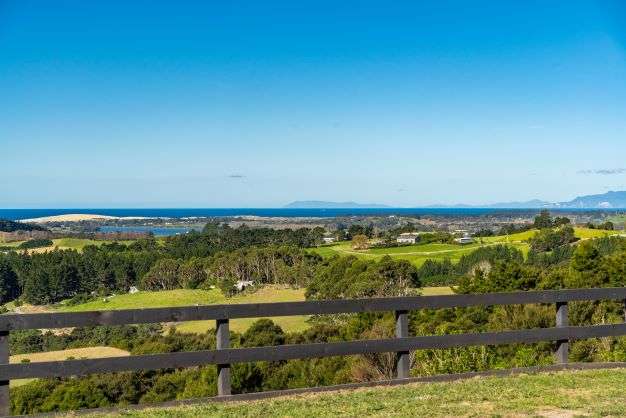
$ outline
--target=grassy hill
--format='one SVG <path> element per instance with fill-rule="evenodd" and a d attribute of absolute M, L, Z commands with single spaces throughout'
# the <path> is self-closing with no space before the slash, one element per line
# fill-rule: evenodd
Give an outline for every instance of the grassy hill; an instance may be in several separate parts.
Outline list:
<path fill-rule="evenodd" d="M 301 395 L 266 400 L 226 403 L 210 403 L 164 408 L 153 408 L 137 411 L 123 411 L 124 417 L 197 417 L 201 416 L 222 417 L 244 416 L 301 417 L 363 416 L 388 417 L 407 417 L 411 416 L 432 417 L 529 417 L 626 416 L 626 392 L 622 389 L 626 384 L 626 369 L 607 370 L 554 372 L 532 375 L 521 375 L 502 378 L 493 377 L 469 379 L 450 383 L 417 383 L 393 387 L 380 387 Z M 119 416 L 123 414 L 91 414 L 90 417 Z"/>
<path fill-rule="evenodd" d="M 514 246 L 526 254 L 530 248 L 527 241 L 536 234 L 538 230 L 530 230 L 514 234 L 477 238 L 475 243 L 466 245 L 452 244 L 419 244 L 388 248 L 374 248 L 366 250 L 353 250 L 350 242 L 341 242 L 336 244 L 318 247 L 312 250 L 324 257 L 329 257 L 335 255 L 352 255 L 377 259 L 387 255 L 395 258 L 408 260 L 419 268 L 427 259 L 442 260 L 447 258 L 454 262 L 458 261 L 462 256 L 480 247 L 485 246 L 502 244 Z M 587 239 L 598 238 L 617 234 L 620 232 L 581 228 L 576 227 L 575 234 L 579 239 Z"/>
<path fill-rule="evenodd" d="M 304 289 L 293 289 L 269 286 L 252 293 L 226 298 L 219 289 L 205 290 L 180 289 L 167 291 L 143 291 L 132 294 L 124 294 L 116 295 L 106 299 L 101 299 L 73 306 L 61 306 L 56 310 L 68 312 L 76 312 L 83 311 L 146 308 L 185 306 L 200 304 L 263 303 L 293 301 L 304 301 Z M 300 331 L 306 329 L 308 316 L 273 317 L 272 319 L 286 331 Z M 183 332 L 204 332 L 208 329 L 214 327 L 214 321 L 191 321 L 178 324 L 176 328 Z M 244 332 L 257 318 L 232 319 L 230 327 L 233 331 Z"/>
<path fill-rule="evenodd" d="M 165 291 L 143 291 L 132 294 L 122 294 L 113 296 L 106 299 L 100 299 L 73 306 L 56 306 L 54 310 L 64 312 L 78 312 L 98 310 L 132 309 L 166 307 L 187 306 L 213 304 L 261 303 L 300 301 L 305 300 L 305 289 L 295 289 L 272 286 L 266 286 L 253 293 L 248 293 L 230 298 L 226 298 L 219 289 L 203 290 L 180 289 Z M 288 332 L 302 331 L 309 326 L 307 322 L 308 316 L 286 316 L 270 318 Z M 175 325 L 178 331 L 191 333 L 203 333 L 215 326 L 214 321 L 193 321 L 183 322 Z M 230 321 L 230 329 L 239 332 L 245 332 L 251 324 L 260 318 L 242 318 Z M 449 294 L 453 293 L 451 287 L 426 287 L 421 290 L 423 295 L 427 296 Z"/>

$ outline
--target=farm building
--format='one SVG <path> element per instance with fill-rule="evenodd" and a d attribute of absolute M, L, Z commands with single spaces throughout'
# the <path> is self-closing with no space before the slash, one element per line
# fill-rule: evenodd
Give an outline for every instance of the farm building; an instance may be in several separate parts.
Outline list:
<path fill-rule="evenodd" d="M 402 233 L 396 238 L 397 243 L 408 244 L 415 244 L 418 240 L 419 242 L 419 234 L 417 233 Z"/>

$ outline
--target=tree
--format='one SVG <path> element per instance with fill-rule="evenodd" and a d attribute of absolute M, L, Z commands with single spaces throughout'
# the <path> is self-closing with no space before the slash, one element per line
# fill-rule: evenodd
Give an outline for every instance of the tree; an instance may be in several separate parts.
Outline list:
<path fill-rule="evenodd" d="M 368 239 L 366 235 L 361 234 L 359 235 L 355 235 L 352 239 L 352 248 L 356 250 L 364 250 L 368 248 Z"/>
<path fill-rule="evenodd" d="M 171 290 L 180 287 L 179 272 L 179 261 L 174 259 L 162 259 L 157 261 L 143 278 L 141 282 L 141 287 L 146 290 Z"/>
<path fill-rule="evenodd" d="M 544 209 L 540 213 L 534 220 L 534 227 L 540 229 L 551 228 L 553 225 L 549 211 Z"/>
<path fill-rule="evenodd" d="M 7 259 L 1 257 L 0 262 L 0 304 L 6 303 L 18 297 L 20 293 L 17 274 L 15 272 Z"/>
<path fill-rule="evenodd" d="M 179 271 L 180 283 L 182 287 L 190 289 L 195 289 L 208 278 L 204 264 L 200 258 L 195 257 L 179 265 Z"/>
<path fill-rule="evenodd" d="M 380 261 L 366 260 L 351 256 L 349 257 L 335 257 L 329 260 L 317 270 L 314 280 L 307 288 L 306 297 L 312 299 L 335 299 L 369 297 L 396 296 L 403 296 L 409 294 L 414 287 L 419 285 L 419 279 L 416 268 L 406 260 L 395 260 L 388 256 L 383 257 Z"/>
<path fill-rule="evenodd" d="M 599 224 L 599 229 L 608 230 L 614 230 L 614 226 L 613 222 L 609 221 L 607 221 L 600 225 Z"/>
<path fill-rule="evenodd" d="M 565 217 L 556 217 L 555 219 L 554 217 L 553 225 L 557 227 L 559 226 L 571 224 L 571 220 L 569 218 Z"/>
<path fill-rule="evenodd" d="M 275 324 L 272 320 L 264 318 L 265 319 L 260 319 L 254 322 L 242 336 L 242 347 L 250 347 L 273 346 L 285 344 L 285 335 L 281 327 Z"/>
<path fill-rule="evenodd" d="M 558 247 L 569 244 L 577 240 L 575 236 L 574 229 L 570 226 L 564 226 L 555 230 L 549 229 L 543 229 L 530 239 L 530 243 L 531 247 L 534 251 L 541 252 L 551 251 Z"/>

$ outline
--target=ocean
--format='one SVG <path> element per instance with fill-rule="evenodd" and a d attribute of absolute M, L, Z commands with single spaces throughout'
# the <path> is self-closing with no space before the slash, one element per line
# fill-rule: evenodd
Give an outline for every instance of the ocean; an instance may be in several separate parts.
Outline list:
<path fill-rule="evenodd" d="M 433 215 L 446 216 L 472 216 L 496 214 L 522 214 L 537 213 L 540 209 L 461 208 L 365 208 L 341 209 L 337 208 L 321 209 L 267 208 L 89 208 L 67 208 L 65 209 L 0 209 L 0 219 L 18 220 L 66 214 L 95 214 L 122 217 L 158 217 L 169 218 L 202 217 L 254 216 L 267 217 L 316 217 L 325 218 L 341 216 L 371 216 L 375 215 L 384 216 L 398 215 L 411 216 Z M 553 212 L 586 212 L 599 211 L 595 209 L 549 209 Z M 606 213 L 612 210 L 601 209 Z"/>

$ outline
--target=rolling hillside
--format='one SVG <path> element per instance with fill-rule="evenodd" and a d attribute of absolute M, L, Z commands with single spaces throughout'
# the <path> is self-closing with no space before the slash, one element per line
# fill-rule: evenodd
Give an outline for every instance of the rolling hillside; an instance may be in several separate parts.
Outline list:
<path fill-rule="evenodd" d="M 349 241 L 342 242 L 331 245 L 322 246 L 312 250 L 324 257 L 329 257 L 335 255 L 351 255 L 376 259 L 388 255 L 395 258 L 408 260 L 419 268 L 427 259 L 442 260 L 447 258 L 454 262 L 458 261 L 462 256 L 480 247 L 501 244 L 514 246 L 526 254 L 529 249 L 528 240 L 537 233 L 536 229 L 515 234 L 477 238 L 475 243 L 466 245 L 450 244 L 418 244 L 398 247 L 384 248 L 374 248 L 366 250 L 354 250 Z M 590 239 L 619 234 L 617 231 L 608 231 L 577 227 L 574 234 L 581 239 Z"/>

